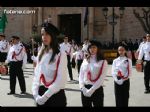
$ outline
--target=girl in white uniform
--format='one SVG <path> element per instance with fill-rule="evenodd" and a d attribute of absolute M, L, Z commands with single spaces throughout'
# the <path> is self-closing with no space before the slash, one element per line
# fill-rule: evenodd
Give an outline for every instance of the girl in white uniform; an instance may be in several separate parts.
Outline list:
<path fill-rule="evenodd" d="M 77 64 L 78 74 L 79 74 L 82 62 L 83 62 L 84 56 L 84 52 L 82 50 L 82 44 L 79 44 L 79 46 L 78 50 L 74 53 L 73 52 L 73 57 L 75 57 L 75 61 Z"/>
<path fill-rule="evenodd" d="M 36 102 L 37 106 L 66 106 L 67 102 L 66 103 L 66 98 L 64 90 L 67 79 L 66 73 L 67 69 L 67 60 L 65 52 L 60 52 L 59 50 L 59 46 L 57 41 L 57 37 L 56 37 L 59 33 L 55 26 L 51 25 L 53 24 L 47 24 L 49 25 L 45 25 L 42 29 L 42 38 L 43 44 L 41 49 L 37 57 L 37 62 L 34 73 L 35 73 L 32 89 L 33 95 Z"/>
<path fill-rule="evenodd" d="M 95 41 L 91 41 L 91 44 L 88 48 L 89 56 L 85 59 L 84 59 L 82 64 L 81 67 L 79 77 L 79 84 L 81 91 L 81 95 L 82 105 L 88 107 L 86 106 L 92 107 L 92 103 L 95 106 L 103 106 L 104 98 L 103 87 L 102 87 L 105 76 L 106 76 L 107 62 L 108 61 L 104 60 L 103 56 L 102 56 L 99 42 Z"/>
<path fill-rule="evenodd" d="M 131 59 L 127 58 L 126 53 L 125 47 L 123 46 L 119 46 L 118 50 L 119 56 L 119 57 L 114 60 L 112 66 L 112 75 L 114 79 L 114 86 L 115 92 L 116 106 L 119 107 L 125 107 L 123 106 L 127 107 L 128 105 L 129 93 L 130 83 L 129 78 L 131 74 L 132 70 L 132 63 Z"/>

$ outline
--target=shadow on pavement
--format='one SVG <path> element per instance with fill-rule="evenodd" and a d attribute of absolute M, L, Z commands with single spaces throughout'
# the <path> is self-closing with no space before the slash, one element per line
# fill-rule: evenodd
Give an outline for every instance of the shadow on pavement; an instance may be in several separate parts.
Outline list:
<path fill-rule="evenodd" d="M 21 98 L 27 98 L 34 99 L 32 94 L 28 93 L 24 94 L 26 95 L 17 94 L 13 95 L 16 97 Z"/>
<path fill-rule="evenodd" d="M 24 68 L 27 69 L 34 69 L 31 67 L 29 68 Z"/>
<path fill-rule="evenodd" d="M 68 91 L 81 92 L 81 90 L 80 89 L 76 89 L 66 88 L 64 90 Z"/>
<path fill-rule="evenodd" d="M 24 76 L 24 78 L 29 78 L 29 76 Z"/>
<path fill-rule="evenodd" d="M 73 81 L 68 81 L 67 84 L 79 84 L 79 81 L 75 80 L 71 80 Z"/>
<path fill-rule="evenodd" d="M 33 75 L 33 73 L 31 72 L 24 72 L 25 75 Z"/>
<path fill-rule="evenodd" d="M 0 79 L 3 80 L 9 80 L 9 78 L 7 78 L 1 77 Z"/>

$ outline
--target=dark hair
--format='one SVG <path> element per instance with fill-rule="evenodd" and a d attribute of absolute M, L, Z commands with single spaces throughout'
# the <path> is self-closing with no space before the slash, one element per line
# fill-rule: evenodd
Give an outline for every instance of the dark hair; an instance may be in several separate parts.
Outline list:
<path fill-rule="evenodd" d="M 126 50 L 124 51 L 128 51 L 127 50 L 125 46 L 123 45 L 119 45 L 118 48 L 121 47 L 122 47 Z M 120 56 L 118 51 L 117 53 L 117 57 L 119 57 Z M 125 54 L 126 57 L 128 57 L 127 54 L 127 52 Z"/>
<path fill-rule="evenodd" d="M 146 36 L 143 36 L 143 39 L 146 39 Z"/>
<path fill-rule="evenodd" d="M 21 39 L 17 36 L 12 36 L 11 38 L 18 40 Z"/>
<path fill-rule="evenodd" d="M 5 38 L 5 35 L 4 34 L 0 34 L 1 37 Z"/>
<path fill-rule="evenodd" d="M 96 56 L 97 60 L 96 59 L 97 62 L 101 60 L 102 60 L 106 59 L 104 57 L 104 52 L 103 54 L 101 47 L 102 49 L 100 42 L 93 40 L 91 40 L 90 43 L 92 43 L 88 46 L 88 50 L 89 56 L 87 56 L 87 59 L 88 61 L 91 56 L 90 51 L 89 49 L 93 46 L 96 46 L 98 49 Z"/>
<path fill-rule="evenodd" d="M 46 46 L 46 44 L 41 51 L 39 55 L 39 60 L 40 62 L 42 57 L 44 53 L 44 52 L 49 50 L 49 47 L 51 48 L 52 48 L 53 53 L 51 58 L 49 62 L 50 64 L 53 60 L 54 62 L 54 59 L 55 55 L 59 53 L 60 51 L 59 52 L 59 47 L 57 37 L 59 34 L 59 32 L 57 28 L 53 25 L 49 23 L 50 24 L 45 24 L 45 26 L 43 26 L 44 31 L 51 36 L 51 42 L 49 46 L 50 47 Z"/>

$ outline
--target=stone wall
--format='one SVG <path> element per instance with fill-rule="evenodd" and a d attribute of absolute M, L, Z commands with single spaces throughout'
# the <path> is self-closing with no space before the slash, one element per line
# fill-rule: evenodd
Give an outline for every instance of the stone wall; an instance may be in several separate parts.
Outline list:
<path fill-rule="evenodd" d="M 31 33 L 32 29 L 32 22 L 31 24 L 32 20 L 31 22 L 32 19 L 31 19 L 33 15 L 31 14 L 7 14 L 8 23 L 6 27 L 5 33 L 7 37 L 8 41 L 12 35 L 16 35 L 20 37 L 21 39 L 21 40 L 25 41 L 29 40 L 29 36 L 30 38 L 32 31 Z M 16 8 L 10 7 L 4 7 L 4 9 L 11 10 L 30 10 L 30 8 L 28 7 L 14 7 Z"/>
<path fill-rule="evenodd" d="M 40 26 L 44 20 L 45 18 L 46 20 L 50 14 L 52 18 L 52 23 L 57 26 L 59 26 L 59 20 L 58 16 L 62 14 L 81 14 L 81 40 L 85 40 L 83 39 L 87 37 L 87 30 L 85 26 L 84 28 L 83 22 L 84 24 L 84 19 L 85 7 L 16 7 L 13 9 L 27 10 L 36 10 L 36 14 L 16 15 L 10 15 L 12 14 L 7 15 L 8 19 L 8 24 L 6 28 L 6 32 L 5 32 L 8 39 L 13 35 L 17 35 L 20 36 L 23 41 L 27 41 L 30 39 L 28 38 L 32 36 L 32 25 L 37 24 L 38 28 L 40 32 Z M 115 40 L 119 41 L 123 39 L 127 39 L 132 38 L 133 40 L 137 38 L 141 38 L 145 33 L 138 20 L 134 17 L 133 12 L 134 8 L 139 10 L 141 8 L 133 7 L 126 7 L 125 10 L 123 18 L 117 20 L 117 24 L 115 27 Z M 94 38 L 103 42 L 106 41 L 111 41 L 112 39 L 112 27 L 104 17 L 103 15 L 102 8 L 104 7 L 89 7 L 89 20 L 88 24 L 89 24 L 88 28 L 89 28 L 88 33 L 90 39 Z M 120 15 L 119 14 L 119 7 L 115 7 L 116 14 Z M 108 15 L 110 15 L 112 10 L 112 7 L 107 7 L 109 8 Z M 12 7 L 6 7 L 6 9 L 12 9 L 14 8 Z"/>

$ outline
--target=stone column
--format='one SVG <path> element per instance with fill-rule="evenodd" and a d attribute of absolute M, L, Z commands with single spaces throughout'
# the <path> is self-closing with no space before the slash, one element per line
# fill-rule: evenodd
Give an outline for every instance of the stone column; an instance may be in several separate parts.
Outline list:
<path fill-rule="evenodd" d="M 33 24 L 32 20 L 32 16 L 35 14 L 30 14 L 28 15 L 23 15 L 24 25 L 24 32 L 22 33 L 25 33 L 21 36 L 23 36 L 23 41 L 27 42 L 29 39 L 30 36 L 31 38 L 32 34 L 32 22 Z M 25 8 L 28 10 L 32 10 L 32 8 Z"/>
<path fill-rule="evenodd" d="M 94 25 L 94 7 L 89 7 L 89 16 L 88 21 L 89 19 L 88 24 L 88 35 L 89 39 L 93 39 L 93 35 Z"/>
<path fill-rule="evenodd" d="M 87 24 L 88 25 L 84 26 L 84 21 L 85 17 L 86 7 L 84 7 L 82 13 L 82 15 L 81 24 L 82 22 L 81 27 L 82 28 L 81 32 L 83 32 L 82 35 L 82 39 L 80 40 L 84 41 L 85 37 L 86 38 L 92 39 L 93 37 L 94 22 L 94 7 L 88 7 L 88 15 Z"/>
<path fill-rule="evenodd" d="M 117 19 L 117 23 L 115 27 L 115 41 L 116 39 L 118 43 L 120 40 L 120 18 L 121 20 L 120 16 L 119 7 L 116 7 L 115 9 L 115 13 L 120 17 Z"/>
<path fill-rule="evenodd" d="M 39 26 L 43 23 L 42 19 L 44 18 L 42 16 L 44 15 L 42 14 L 43 12 L 42 11 L 42 7 L 38 7 L 38 26 Z"/>

